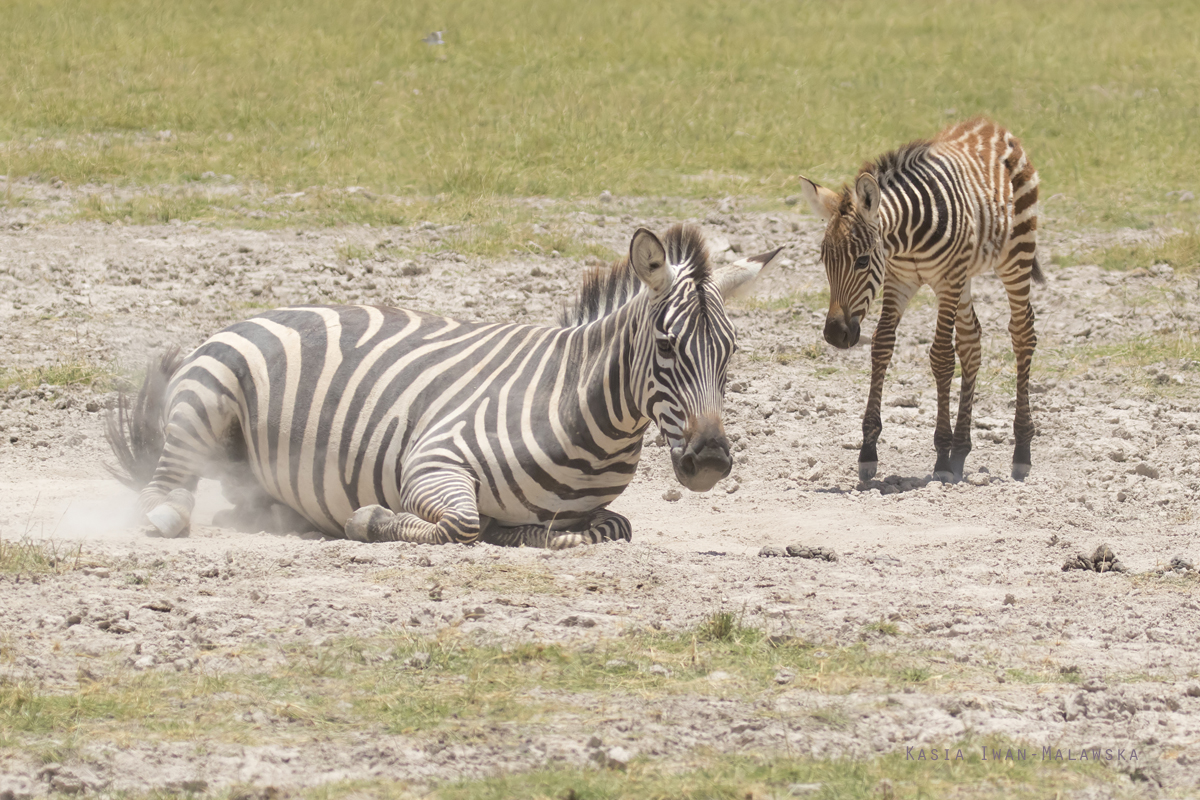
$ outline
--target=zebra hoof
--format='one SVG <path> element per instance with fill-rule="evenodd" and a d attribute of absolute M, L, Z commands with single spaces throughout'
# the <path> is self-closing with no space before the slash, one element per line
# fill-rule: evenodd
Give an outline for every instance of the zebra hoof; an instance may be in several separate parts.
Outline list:
<path fill-rule="evenodd" d="M 877 474 L 878 462 L 859 462 L 858 467 L 859 481 L 865 483 L 871 480 Z"/>
<path fill-rule="evenodd" d="M 346 538 L 353 541 L 366 542 L 372 541 L 371 534 L 372 528 L 377 526 L 382 519 L 392 516 L 391 512 L 379 505 L 371 505 L 362 507 L 355 511 L 345 524 L 344 529 Z"/>
<path fill-rule="evenodd" d="M 1031 471 L 1031 465 L 1014 463 L 1012 467 L 1011 477 L 1017 481 L 1024 481 Z"/>
<path fill-rule="evenodd" d="M 176 489 L 167 494 L 165 500 L 145 515 L 155 530 L 149 533 L 166 538 L 176 538 L 188 535 L 190 524 L 190 515 L 194 507 L 195 501 L 191 492 L 185 489 Z"/>
<path fill-rule="evenodd" d="M 950 484 L 957 483 L 960 478 L 952 471 L 946 471 L 935 471 L 933 474 L 934 479 L 944 483 L 948 483 Z"/>

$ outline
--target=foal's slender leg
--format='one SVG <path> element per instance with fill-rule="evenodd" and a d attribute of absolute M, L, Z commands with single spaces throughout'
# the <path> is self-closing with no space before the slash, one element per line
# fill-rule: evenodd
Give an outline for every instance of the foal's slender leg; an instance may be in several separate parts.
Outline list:
<path fill-rule="evenodd" d="M 950 464 L 955 480 L 962 480 L 965 461 L 972 448 L 971 431 L 973 404 L 977 375 L 981 361 L 981 327 L 973 306 L 970 278 L 961 291 L 955 329 L 956 348 L 961 369 L 960 397 L 958 417 L 954 428 Z"/>
<path fill-rule="evenodd" d="M 890 271 L 885 279 L 880 318 L 872 340 L 872 374 L 867 406 L 862 423 L 863 440 L 859 456 L 859 480 L 865 483 L 875 476 L 878 468 L 877 443 L 882 431 L 881 406 L 884 379 L 894 351 L 897 327 L 912 296 L 919 287 L 906 285 L 895 279 Z"/>

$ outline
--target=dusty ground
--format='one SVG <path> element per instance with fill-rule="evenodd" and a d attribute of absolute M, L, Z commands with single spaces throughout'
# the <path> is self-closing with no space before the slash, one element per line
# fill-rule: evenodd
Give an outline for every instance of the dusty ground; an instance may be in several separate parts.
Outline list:
<path fill-rule="evenodd" d="M 993 277 L 975 287 L 986 352 L 967 482 L 952 486 L 930 481 L 934 395 L 926 358 L 934 307 L 918 301 L 906 317 L 886 393 L 879 481 L 856 487 L 856 452 L 866 388 L 867 350 L 836 352 L 822 343 L 815 218 L 782 211 L 753 212 L 726 200 L 695 219 L 721 248 L 750 253 L 782 244 L 786 260 L 731 310 L 741 338 L 727 398 L 727 428 L 737 451 L 735 473 L 710 493 L 663 499 L 674 486 L 666 451 L 650 445 L 637 480 L 612 507 L 634 521 L 634 543 L 552 554 L 502 549 L 373 545 L 237 532 L 208 525 L 222 503 L 215 488 L 206 489 L 190 539 L 140 539 L 128 518 L 133 496 L 106 475 L 102 416 L 113 395 L 78 387 L 47 387 L 0 396 L 0 537 L 54 538 L 84 566 L 39 578 L 0 575 L 0 681 L 69 693 L 89 680 L 155 670 L 251 670 L 239 649 L 283 640 L 323 647 L 334 636 L 376 637 L 394 629 L 491 641 L 604 642 L 632 629 L 685 629 L 720 611 L 736 612 L 746 625 L 823 644 L 919 654 L 940 673 L 906 692 L 880 687 L 830 694 L 797 683 L 773 688 L 766 708 L 714 689 L 618 702 L 584 724 L 571 714 L 446 749 L 416 736 L 364 730 L 336 737 L 302 735 L 274 744 L 278 721 L 264 719 L 260 742 L 79 741 L 52 770 L 27 746 L 0 750 L 0 789 L 20 798 L 73 786 L 139 791 L 180 787 L 202 775 L 209 791 L 236 784 L 303 788 L 362 773 L 414 784 L 559 763 L 586 764 L 590 736 L 669 763 L 699 749 L 866 756 L 996 734 L 1037 747 L 1137 749 L 1138 760 L 1108 765 L 1138 779 L 1113 784 L 1112 792 L 1150 797 L 1200 792 L 1200 612 L 1195 571 L 1170 569 L 1171 558 L 1200 559 L 1194 508 L 1200 487 L 1200 370 L 1189 360 L 1200 302 L 1194 277 L 1047 266 L 1049 283 L 1035 292 L 1040 342 L 1035 368 L 1033 473 L 1023 485 L 1009 480 L 1012 379 L 1004 291 Z M 253 231 L 180 224 L 149 227 L 39 221 L 35 215 L 0 211 L 0 364 L 18 369 L 80 359 L 136 372 L 148 354 L 170 343 L 189 347 L 253 309 L 298 302 L 378 301 L 475 318 L 548 322 L 573 291 L 582 263 L 553 255 L 484 259 L 439 248 L 452 231 L 430 224 L 411 228 Z M 674 219 L 634 216 L 619 198 L 593 212 L 545 211 L 558 229 L 621 251 L 638 224 L 662 230 Z M 1042 262 L 1118 236 L 1056 230 L 1051 218 L 1043 236 Z M 1063 572 L 1064 560 L 1106 542 L 1129 573 Z M 758 557 L 759 548 L 792 544 L 831 548 L 839 561 Z M 538 590 L 463 577 L 503 569 L 536 571 Z M 828 706 L 839 711 L 836 725 L 799 712 Z M 893 622 L 892 636 L 864 626 Z M 166 599 L 170 612 L 145 607 Z"/>

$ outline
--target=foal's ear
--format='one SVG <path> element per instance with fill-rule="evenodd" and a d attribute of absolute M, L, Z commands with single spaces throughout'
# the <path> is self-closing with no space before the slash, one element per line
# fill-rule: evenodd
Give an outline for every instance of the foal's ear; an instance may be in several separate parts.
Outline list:
<path fill-rule="evenodd" d="M 722 294 L 723 299 L 727 299 L 737 293 L 738 290 L 748 284 L 776 259 L 782 248 L 777 249 L 742 259 L 715 269 L 713 273 L 713 280 Z"/>
<path fill-rule="evenodd" d="M 802 194 L 815 214 L 827 222 L 836 214 L 839 204 L 839 198 L 836 193 L 811 181 L 801 175 L 800 179 Z"/>
<path fill-rule="evenodd" d="M 656 235 L 647 229 L 639 228 L 635 233 L 631 241 L 629 259 L 634 272 L 643 283 L 655 294 L 661 294 L 669 290 L 673 280 L 673 274 L 667 262 L 665 249 Z"/>
<path fill-rule="evenodd" d="M 855 185 L 855 205 L 862 217 L 869 222 L 875 222 L 878 215 L 881 199 L 881 192 L 876 178 L 869 173 L 863 173 L 858 176 Z"/>

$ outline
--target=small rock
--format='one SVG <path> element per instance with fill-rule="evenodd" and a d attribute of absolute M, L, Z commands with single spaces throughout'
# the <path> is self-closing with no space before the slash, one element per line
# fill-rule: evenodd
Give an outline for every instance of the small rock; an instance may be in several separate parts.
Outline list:
<path fill-rule="evenodd" d="M 622 669 L 628 667 L 628 662 L 621 659 L 611 659 L 605 662 L 605 669 Z"/>
<path fill-rule="evenodd" d="M 586 745 L 588 749 L 593 749 L 600 748 L 603 743 L 601 738 L 597 736 L 593 735 L 589 739 Z"/>
<path fill-rule="evenodd" d="M 1085 691 L 1091 693 L 1096 693 L 1106 691 L 1107 687 L 1102 678 L 1097 676 L 1093 676 L 1086 679 L 1082 686 Z"/>
<path fill-rule="evenodd" d="M 1200 683 L 1192 683 L 1187 686 L 1184 692 L 1185 696 L 1196 698 L 1200 696 Z"/>
<path fill-rule="evenodd" d="M 733 677 L 729 673 L 717 670 L 709 673 L 707 677 L 710 682 L 717 683 L 724 682 L 729 680 Z"/>
<path fill-rule="evenodd" d="M 781 685 L 785 685 L 793 681 L 795 677 L 795 673 L 793 671 L 786 669 L 781 669 L 776 674 L 774 678 L 775 683 Z"/>
<path fill-rule="evenodd" d="M 409 260 L 401 263 L 399 271 L 401 275 L 409 277 L 423 275 L 430 272 L 430 267 L 426 264 L 420 264 L 413 261 Z"/>
<path fill-rule="evenodd" d="M 672 671 L 660 664 L 653 664 L 648 671 L 651 674 L 663 677 L 671 677 Z"/>
<path fill-rule="evenodd" d="M 1015 605 L 1016 601 L 1015 595 L 1011 593 L 1007 593 L 1004 598 L 1003 605 Z"/>
<path fill-rule="evenodd" d="M 567 627 L 593 628 L 597 623 L 592 618 L 578 615 L 571 615 L 559 621 L 559 625 Z"/>
<path fill-rule="evenodd" d="M 152 668 L 156 662 L 154 655 L 144 655 L 133 662 L 134 668 L 138 670 L 144 670 Z"/>
<path fill-rule="evenodd" d="M 793 206 L 799 203 L 801 196 L 792 194 L 784 198 L 784 203 L 789 206 Z"/>
<path fill-rule="evenodd" d="M 1144 462 L 1140 462 L 1135 468 L 1135 473 L 1139 475 L 1147 477 L 1151 479 L 1156 480 L 1160 477 L 1160 473 L 1159 469 Z"/>
<path fill-rule="evenodd" d="M 423 669 L 429 665 L 431 658 L 428 652 L 419 651 L 413 653 L 409 658 L 404 661 L 404 666 L 420 669 Z"/>
<path fill-rule="evenodd" d="M 663 499 L 668 502 L 678 502 L 682 497 L 681 493 L 678 489 L 672 488 L 665 492 L 662 496 Z"/>
<path fill-rule="evenodd" d="M 155 611 L 162 612 L 169 612 L 173 610 L 174 606 L 170 601 L 164 598 L 159 598 L 150 601 L 142 606 L 144 608 Z"/>
<path fill-rule="evenodd" d="M 1194 564 L 1191 560 L 1187 559 L 1181 555 L 1177 555 L 1172 557 L 1169 563 L 1169 567 L 1171 570 L 1190 571 L 1194 569 Z"/>
<path fill-rule="evenodd" d="M 86 403 L 85 408 L 87 412 L 91 413 L 95 413 L 99 411 L 101 407 L 99 403 L 94 400 L 91 400 Z"/>
<path fill-rule="evenodd" d="M 786 551 L 780 548 L 769 546 L 763 546 L 757 555 L 762 558 L 785 557 L 788 555 Z"/>
<path fill-rule="evenodd" d="M 792 783 L 787 788 L 787 792 L 789 796 L 804 796 L 819 792 L 823 787 L 823 783 Z"/>
<path fill-rule="evenodd" d="M 611 203 L 613 200 L 613 196 L 609 190 L 604 190 L 599 194 L 598 201 L 602 203 Z"/>
<path fill-rule="evenodd" d="M 967 477 L 967 482 L 974 486 L 986 486 L 990 484 L 991 478 L 988 474 L 980 472 L 975 472 Z"/>
<path fill-rule="evenodd" d="M 609 749 L 607 752 L 606 766 L 612 769 L 624 770 L 635 756 L 634 752 L 623 747 L 618 746 Z"/>
<path fill-rule="evenodd" d="M 104 567 L 96 567 L 92 568 L 85 568 L 82 570 L 83 574 L 101 578 L 106 578 L 110 577 L 111 573 L 109 569 Z"/>

